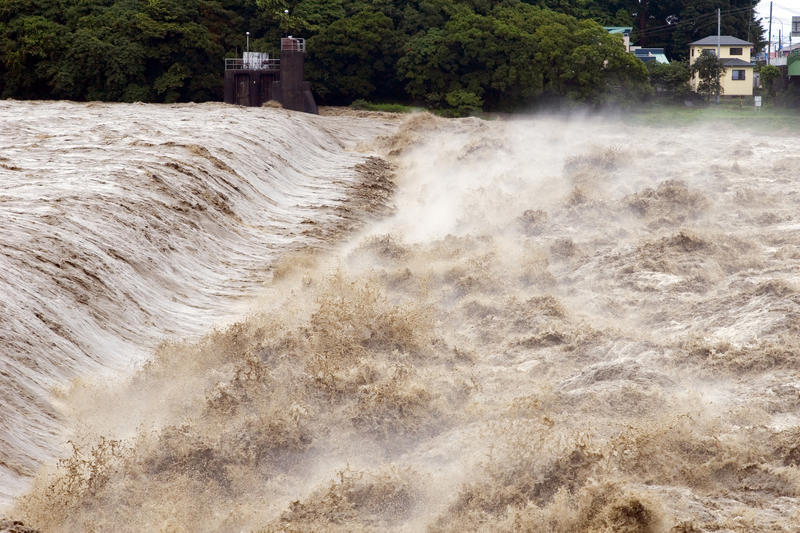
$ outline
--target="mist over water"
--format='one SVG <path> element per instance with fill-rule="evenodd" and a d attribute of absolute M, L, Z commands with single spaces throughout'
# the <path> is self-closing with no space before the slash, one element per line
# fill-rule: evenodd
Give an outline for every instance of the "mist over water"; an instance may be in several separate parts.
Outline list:
<path fill-rule="evenodd" d="M 229 531 L 793 531 L 800 518 L 800 381 L 797 368 L 800 351 L 800 227 L 793 138 L 707 124 L 653 128 L 610 119 L 537 117 L 503 121 L 447 120 L 420 114 L 394 123 L 382 115 L 310 117 L 259 109 L 260 119 L 321 139 L 309 153 L 290 142 L 281 153 L 266 149 L 276 138 L 267 133 L 248 156 L 223 160 L 236 174 L 274 186 L 281 177 L 242 171 L 232 160 L 297 168 L 291 187 L 320 187 L 339 171 L 343 180 L 368 153 L 393 163 L 395 191 L 380 179 L 391 167 L 373 158 L 359 168 L 362 179 L 353 188 L 291 189 L 294 195 L 333 207 L 343 191 L 363 205 L 386 204 L 394 209 L 352 233 L 322 229 L 336 223 L 336 208 L 309 217 L 297 199 L 281 204 L 273 194 L 256 197 L 235 221 L 216 214 L 197 231 L 172 237 L 177 217 L 165 217 L 171 241 L 190 249 L 163 263 L 178 263 L 175 286 L 156 287 L 143 312 L 161 317 L 166 293 L 201 311 L 184 311 L 157 331 L 137 322 L 118 320 L 132 331 L 121 335 L 111 324 L 74 332 L 82 343 L 97 330 L 97 369 L 84 362 L 71 373 L 85 378 L 59 395 L 59 409 L 74 450 L 39 474 L 32 491 L 18 499 L 11 513 L 46 531 L 98 530 Z M 208 322 L 235 308 L 217 295 L 248 296 L 248 315 L 201 338 L 152 346 L 159 335 L 200 333 Z M 293 224 L 262 222 L 268 197 L 297 224 L 314 225 L 327 247 L 302 248 L 284 240 Z M 209 141 L 217 137 L 193 115 L 213 112 L 220 123 L 247 111 L 203 105 L 177 109 L 138 106 L 151 117 L 188 118 Z M 105 338 L 122 339 L 145 365 L 108 384 L 97 378 L 100 369 L 120 366 L 103 349 Z M 224 270 L 201 276 L 205 245 L 233 249 Z M 58 444 L 52 435 L 25 435 L 29 445 Z M 73 231 L 75 246 L 86 246 L 94 232 Z M 18 230 L 33 238 L 47 230 L 32 223 Z M 92 107 L 79 107 L 81 120 L 98 121 Z M 140 258 L 146 241 L 124 238 Z M 119 168 L 136 169 L 137 156 L 126 154 Z M 151 143 L 154 159 L 175 149 Z M 106 306 L 127 317 L 116 296 Z M 44 388 L 35 399 L 46 406 L 52 400 Z M 29 194 L 26 205 L 39 209 L 40 197 Z M 104 264 L 91 256 L 85 268 Z M 43 305 L 19 296 L 31 308 Z"/>

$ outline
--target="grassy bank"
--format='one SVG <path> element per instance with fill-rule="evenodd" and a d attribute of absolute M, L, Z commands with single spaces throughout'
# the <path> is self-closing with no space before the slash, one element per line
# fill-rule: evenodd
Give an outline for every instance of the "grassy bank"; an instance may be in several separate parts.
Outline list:
<path fill-rule="evenodd" d="M 645 126 L 692 126 L 706 123 L 717 124 L 723 127 L 746 128 L 765 133 L 786 133 L 796 131 L 800 118 L 800 111 L 768 105 L 756 109 L 751 102 L 740 105 L 739 101 L 724 101 L 718 104 L 688 106 L 677 104 L 669 104 L 653 103 L 622 112 L 625 121 Z M 379 103 L 362 100 L 356 100 L 348 107 L 358 110 L 398 113 L 408 113 L 425 111 L 442 116 L 452 116 L 452 110 L 431 109 L 397 103 Z M 485 119 L 508 118 L 518 115 L 505 113 L 480 113 L 476 116 Z M 563 109 L 569 114 L 569 109 Z"/>
<path fill-rule="evenodd" d="M 425 110 L 423 108 L 410 106 L 398 103 L 379 103 L 371 102 L 361 99 L 359 99 L 351 103 L 349 107 L 358 110 L 373 111 L 397 113 L 408 113 Z"/>
<path fill-rule="evenodd" d="M 654 105 L 640 108 L 630 112 L 629 116 L 632 121 L 644 125 L 650 126 L 671 125 L 692 125 L 705 122 L 719 123 L 727 127 L 753 128 L 767 132 L 795 131 L 800 115 L 797 111 L 783 108 L 769 107 L 756 108 L 752 105 L 744 105 L 740 107 L 738 102 L 725 102 L 718 105 L 712 104 L 705 107 L 689 107 L 677 105 Z"/>

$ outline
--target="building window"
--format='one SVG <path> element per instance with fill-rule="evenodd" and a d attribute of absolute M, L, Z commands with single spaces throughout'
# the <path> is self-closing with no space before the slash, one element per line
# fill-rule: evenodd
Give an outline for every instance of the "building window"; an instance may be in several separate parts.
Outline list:
<path fill-rule="evenodd" d="M 714 49 L 704 49 L 703 48 L 702 53 L 708 55 L 712 55 L 716 56 L 716 50 Z"/>
<path fill-rule="evenodd" d="M 800 17 L 793 16 L 792 19 L 792 32 L 793 34 L 800 33 Z"/>
<path fill-rule="evenodd" d="M 739 56 L 743 54 L 743 48 L 735 48 L 731 47 L 729 52 L 731 56 L 739 55 Z"/>
<path fill-rule="evenodd" d="M 733 70 L 732 71 L 732 79 L 735 80 L 745 80 L 745 70 L 743 69 L 735 69 Z"/>
<path fill-rule="evenodd" d="M 695 54 L 695 50 L 693 47 L 691 50 L 691 55 L 693 58 Z"/>

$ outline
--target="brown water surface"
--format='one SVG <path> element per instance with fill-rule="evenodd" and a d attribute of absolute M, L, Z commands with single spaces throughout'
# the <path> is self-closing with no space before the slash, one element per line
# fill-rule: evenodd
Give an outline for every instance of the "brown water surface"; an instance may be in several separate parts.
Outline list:
<path fill-rule="evenodd" d="M 379 115 L 310 117 L 259 109 L 258 117 L 299 132 L 281 151 L 269 149 L 275 132 L 262 134 L 250 158 L 219 156 L 225 152 L 212 140 L 231 133 L 234 127 L 201 125 L 193 114 L 214 112 L 217 120 L 243 120 L 244 111 L 217 106 L 176 108 L 142 106 L 152 121 L 175 112 L 208 137 L 187 158 L 224 174 L 197 175 L 202 189 L 219 190 L 230 202 L 239 196 L 216 182 L 229 170 L 219 169 L 208 156 L 243 176 L 246 161 L 254 166 L 239 191 L 258 179 L 261 187 L 275 187 L 286 173 L 296 177 L 290 188 L 298 199 L 280 203 L 276 193 L 244 196 L 225 216 L 224 209 L 183 234 L 178 226 L 184 215 L 162 215 L 166 228 L 148 232 L 179 250 L 164 257 L 142 311 L 119 306 L 128 301 L 121 293 L 97 309 L 143 319 L 99 322 L 95 329 L 77 329 L 59 313 L 47 314 L 59 339 L 69 333 L 76 344 L 97 340 L 94 354 L 100 368 L 115 368 L 113 354 L 129 352 L 103 348 L 106 337 L 125 341 L 145 365 L 102 383 L 97 369 L 81 362 L 71 372 L 52 370 L 53 377 L 84 376 L 58 396 L 58 417 L 74 451 L 38 475 L 30 492 L 17 500 L 12 514 L 46 531 L 795 531 L 800 520 L 800 190 L 796 187 L 795 139 L 715 126 L 633 127 L 620 119 L 536 117 L 492 122 L 418 114 L 400 121 Z M 197 339 L 164 343 L 152 352 L 148 340 L 160 335 L 198 333 L 212 319 L 243 307 L 220 303 L 214 292 L 237 282 L 236 298 L 247 295 L 248 315 Z M 145 317 L 170 317 L 163 309 L 175 293 L 178 301 L 208 313 L 183 311 L 166 322 L 167 327 L 149 331 Z M 321 227 L 311 237 L 327 246 L 301 247 L 287 243 L 295 223 Z M 129 245 L 112 273 L 154 253 L 140 248 L 144 240 L 116 238 Z M 204 247 L 231 248 L 226 270 L 204 266 Z M 35 310 L 41 291 L 16 282 L 12 299 Z M 26 224 L 13 243 L 31 242 L 52 231 L 49 223 Z M 49 435 L 21 433 L 19 448 L 54 445 Z M 28 192 L 19 211 L 46 210 L 43 186 L 41 196 Z M 72 233 L 73 248 L 88 247 L 100 229 Z M 134 151 L 116 156 L 120 174 L 140 164 Z M 257 212 L 287 214 L 293 222 L 258 222 Z M 84 268 L 101 268 L 106 257 L 71 260 Z M 262 177 L 256 169 L 283 164 L 290 171 Z M 69 278 L 42 267 L 41 284 Z M 71 369 L 65 349 L 49 365 Z M 275 252 L 247 263 L 253 248 L 268 248 Z M 83 132 L 81 140 L 97 151 L 103 142 Z M 25 167 L 25 151 L 2 162 Z M 315 201 L 327 206 L 314 216 L 303 206 Z M 177 147 L 148 148 L 157 160 Z M 85 121 L 96 111 L 88 106 L 73 111 Z M 36 389 L 36 402 L 49 406 L 46 389 Z M 125 208 L 102 209 L 107 217 L 125 216 Z M 318 136 L 309 152 L 299 152 L 307 137 Z M 20 256 L 31 262 L 34 251 L 19 244 Z M 353 186 L 336 189 L 336 171 Z M 69 294 L 95 294 L 78 283 Z M 45 149 L 62 166 L 66 156 Z M 362 228 L 340 221 L 364 218 Z M 39 343 L 25 353 L 41 354 Z"/>

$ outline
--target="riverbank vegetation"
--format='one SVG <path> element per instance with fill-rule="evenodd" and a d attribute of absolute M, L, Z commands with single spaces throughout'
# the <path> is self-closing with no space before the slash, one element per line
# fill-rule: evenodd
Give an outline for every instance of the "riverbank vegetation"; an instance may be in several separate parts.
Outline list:
<path fill-rule="evenodd" d="M 409 0 L 297 0 L 86 0 L 79 2 L 56 0 L 7 0 L 0 5 L 0 96 L 7 98 L 164 102 L 222 100 L 222 58 L 239 56 L 245 47 L 245 31 L 251 32 L 249 50 L 278 54 L 279 37 L 290 34 L 308 39 L 307 75 L 321 104 L 346 105 L 356 100 L 403 102 L 463 114 L 479 111 L 515 111 L 560 101 L 594 105 L 627 104 L 646 98 L 654 91 L 645 65 L 624 50 L 619 35 L 610 35 L 601 25 L 632 25 L 646 14 L 645 36 L 652 46 L 666 39 L 675 50 L 707 30 L 690 2 L 668 2 L 669 6 L 628 0 L 566 2 L 559 0 Z M 734 1 L 724 4 L 737 11 L 727 18 L 731 34 L 748 21 L 753 29 L 761 26 Z M 666 31 L 653 17 L 669 19 Z"/>

